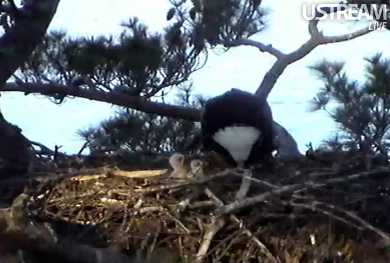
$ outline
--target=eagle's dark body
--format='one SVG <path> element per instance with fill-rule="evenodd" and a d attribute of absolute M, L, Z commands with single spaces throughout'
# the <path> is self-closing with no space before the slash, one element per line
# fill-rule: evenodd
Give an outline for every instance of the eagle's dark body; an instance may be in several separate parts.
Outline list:
<path fill-rule="evenodd" d="M 236 89 L 231 90 L 211 99 L 206 103 L 202 121 L 202 131 L 203 145 L 205 150 L 218 152 L 224 156 L 227 161 L 233 165 L 246 166 L 253 165 L 271 157 L 274 149 L 273 140 L 273 120 L 271 110 L 266 100 L 264 100 L 250 93 Z"/>

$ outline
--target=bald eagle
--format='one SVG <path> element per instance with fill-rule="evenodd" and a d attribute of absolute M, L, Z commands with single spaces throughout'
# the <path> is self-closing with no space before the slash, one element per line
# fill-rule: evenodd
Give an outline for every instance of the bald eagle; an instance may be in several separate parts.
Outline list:
<path fill-rule="evenodd" d="M 272 155 L 274 149 L 273 138 L 273 120 L 271 110 L 266 100 L 247 92 L 236 89 L 232 89 L 219 96 L 212 98 L 206 102 L 201 124 L 203 148 L 207 151 L 214 151 L 225 157 L 226 161 L 235 166 L 246 167 L 269 159 Z"/>

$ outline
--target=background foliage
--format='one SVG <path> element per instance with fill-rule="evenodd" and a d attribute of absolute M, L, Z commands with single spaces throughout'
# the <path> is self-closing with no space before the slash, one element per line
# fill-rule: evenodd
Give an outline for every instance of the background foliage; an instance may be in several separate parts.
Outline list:
<path fill-rule="evenodd" d="M 389 135 L 390 115 L 390 89 L 389 85 L 390 81 L 390 60 L 382 57 L 381 53 L 366 59 L 367 63 L 364 73 L 366 77 L 365 81 L 361 82 L 349 79 L 343 68 L 344 64 L 339 62 L 334 62 L 324 61 L 317 64 L 312 67 L 314 71 L 324 83 L 316 97 L 313 100 L 313 110 L 321 109 L 327 111 L 332 118 L 337 122 L 341 132 L 334 138 L 328 141 L 328 145 L 342 145 L 345 149 L 366 151 L 371 150 L 377 153 L 388 154 L 390 147 Z"/>

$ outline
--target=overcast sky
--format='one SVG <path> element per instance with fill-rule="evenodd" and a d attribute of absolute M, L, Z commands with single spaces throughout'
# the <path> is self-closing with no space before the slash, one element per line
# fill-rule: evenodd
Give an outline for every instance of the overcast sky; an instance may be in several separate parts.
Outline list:
<path fill-rule="evenodd" d="M 322 112 L 308 113 L 309 101 L 315 94 L 321 84 L 307 67 L 323 59 L 345 61 L 348 75 L 358 80 L 364 80 L 363 70 L 365 65 L 363 58 L 381 52 L 386 56 L 390 56 L 390 32 L 378 31 L 351 41 L 319 47 L 301 60 L 291 65 L 280 78 L 273 90 L 269 99 L 273 112 L 274 118 L 288 129 L 298 141 L 301 151 L 306 149 L 305 144 L 312 141 L 316 146 L 336 130 L 334 123 Z M 54 104 L 42 96 L 26 96 L 15 93 L 11 94 L 7 93 L 0 98 L 0 106 L 6 118 L 20 127 L 29 139 L 41 142 L 50 147 L 61 144 L 67 153 L 77 152 L 83 143 L 75 134 L 78 129 L 96 125 L 102 120 L 110 116 L 115 109 L 111 105 L 80 99 L 68 100 L 60 106 Z M 59 29 L 65 30 L 72 36 L 83 36 L 119 34 L 122 30 L 120 23 L 135 15 L 152 29 L 158 31 L 166 24 L 165 18 L 169 5 L 167 0 L 61 0 L 58 10 L 50 26 L 50 30 Z M 274 61 L 274 57 L 249 47 L 239 47 L 224 53 L 220 50 L 213 51 L 206 66 L 192 77 L 196 93 L 212 96 L 220 94 L 232 88 L 238 88 L 252 92 L 256 90 L 263 77 Z M 293 51 L 308 39 L 307 24 L 302 17 L 302 1 L 266 0 L 261 4 L 271 12 L 267 19 L 270 27 L 255 38 L 280 49 L 285 52 Z M 362 26 L 351 22 L 338 24 L 332 23 L 322 26 L 323 31 L 333 34 L 347 32 Z"/>

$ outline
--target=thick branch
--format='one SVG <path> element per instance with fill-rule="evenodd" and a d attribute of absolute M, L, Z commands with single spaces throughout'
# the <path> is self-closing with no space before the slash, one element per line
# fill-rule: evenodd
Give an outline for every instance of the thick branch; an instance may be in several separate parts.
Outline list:
<path fill-rule="evenodd" d="M 271 45 L 266 45 L 258 41 L 247 39 L 240 39 L 224 43 L 225 46 L 230 47 L 240 46 L 240 45 L 256 47 L 262 52 L 266 52 L 276 57 L 277 59 L 269 71 L 265 75 L 261 84 L 255 94 L 261 97 L 267 97 L 281 75 L 287 67 L 289 65 L 303 58 L 319 45 L 341 42 L 353 39 L 371 32 L 369 26 L 352 33 L 336 36 L 324 36 L 318 29 L 318 20 L 313 20 L 309 22 L 309 30 L 311 38 L 296 50 L 288 54 L 285 54 Z"/>
<path fill-rule="evenodd" d="M 193 121 L 201 121 L 201 111 L 193 108 L 173 105 L 146 100 L 136 96 L 131 96 L 117 92 L 106 92 L 62 85 L 46 84 L 16 83 L 6 83 L 0 91 L 13 91 L 26 93 L 26 95 L 30 93 L 56 97 L 61 96 L 71 96 L 109 103 L 116 105 L 130 108 L 144 112 L 154 114 Z M 275 143 L 279 150 L 279 157 L 283 159 L 290 158 L 294 158 L 300 156 L 296 143 L 292 136 L 279 124 L 274 121 L 275 139 Z"/>
<path fill-rule="evenodd" d="M 278 57 L 277 61 L 273 65 L 270 70 L 266 73 L 259 87 L 256 92 L 256 95 L 267 98 L 269 94 L 279 78 L 286 68 L 291 64 L 301 59 L 311 52 L 312 50 L 321 45 L 346 41 L 365 35 L 371 31 L 369 26 L 351 33 L 346 34 L 337 36 L 324 36 L 318 29 L 318 20 L 313 20 L 309 22 L 309 32 L 311 36 L 309 40 L 296 50 L 290 53 L 283 56 Z"/>
<path fill-rule="evenodd" d="M 23 92 L 27 94 L 33 93 L 56 97 L 61 96 L 71 96 L 109 103 L 142 111 L 146 113 L 157 114 L 164 116 L 176 118 L 180 118 L 195 121 L 200 121 L 201 117 L 201 112 L 196 109 L 185 107 L 150 101 L 137 96 L 131 96 L 118 92 L 113 91 L 111 92 L 106 92 L 62 85 L 48 84 L 16 83 L 6 83 L 0 91 L 14 91 Z"/>
<path fill-rule="evenodd" d="M 40 42 L 45 34 L 50 22 L 56 11 L 59 1 L 60 0 L 34 0 L 32 1 L 26 1 L 23 7 L 19 11 L 25 15 L 15 17 L 15 24 L 10 29 L 6 31 L 0 39 L 0 83 L 6 82 L 15 71 L 30 55 L 33 50 Z"/>

